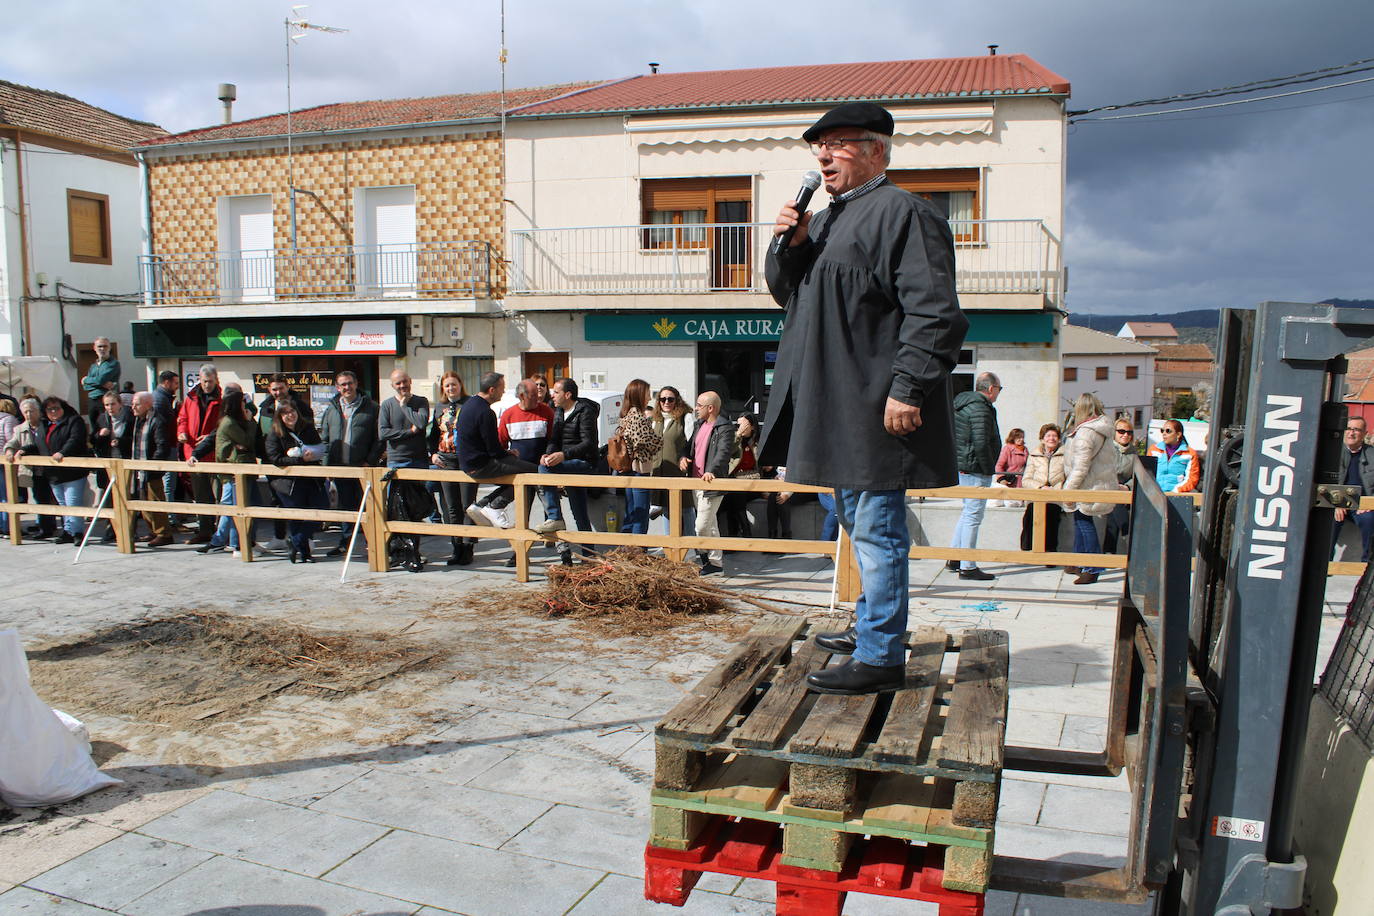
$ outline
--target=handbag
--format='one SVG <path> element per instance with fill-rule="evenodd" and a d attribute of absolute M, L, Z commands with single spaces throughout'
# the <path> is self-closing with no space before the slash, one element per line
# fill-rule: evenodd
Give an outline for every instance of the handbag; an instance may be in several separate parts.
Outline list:
<path fill-rule="evenodd" d="M 607 445 L 607 462 L 612 471 L 624 473 L 632 470 L 633 461 L 630 455 L 623 435 L 618 432 L 609 438 Z"/>

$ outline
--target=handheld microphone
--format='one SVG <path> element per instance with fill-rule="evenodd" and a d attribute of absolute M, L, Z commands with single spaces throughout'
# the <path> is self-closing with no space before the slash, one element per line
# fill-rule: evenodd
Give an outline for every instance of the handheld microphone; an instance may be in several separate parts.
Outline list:
<path fill-rule="evenodd" d="M 803 216 L 814 192 L 822 184 L 822 177 L 819 171 L 811 170 L 803 176 L 801 188 L 796 196 L 796 210 Z M 780 256 L 789 246 L 796 231 L 797 226 L 791 226 L 775 238 L 771 251 L 776 256 Z"/>

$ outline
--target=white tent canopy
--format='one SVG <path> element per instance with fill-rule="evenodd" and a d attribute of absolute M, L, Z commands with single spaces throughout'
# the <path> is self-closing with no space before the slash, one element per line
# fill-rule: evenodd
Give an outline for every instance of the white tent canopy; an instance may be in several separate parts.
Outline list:
<path fill-rule="evenodd" d="M 69 376 L 58 358 L 51 356 L 19 356 L 15 357 L 0 357 L 0 390 L 16 398 L 28 388 L 45 396 L 53 395 L 67 400 L 71 399 Z"/>

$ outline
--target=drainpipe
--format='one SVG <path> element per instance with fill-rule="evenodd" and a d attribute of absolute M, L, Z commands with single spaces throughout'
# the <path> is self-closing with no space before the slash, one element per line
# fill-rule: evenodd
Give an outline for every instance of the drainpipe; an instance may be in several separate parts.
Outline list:
<path fill-rule="evenodd" d="M 152 263 L 152 235 L 149 168 L 144 155 L 140 150 L 134 153 L 139 166 L 141 210 L 141 241 L 142 263 L 140 273 L 143 308 L 150 308 L 153 303 L 152 278 L 154 273 Z M 146 390 L 152 391 L 156 385 L 157 373 L 157 365 L 156 358 L 151 357 L 146 360 L 148 364 L 146 371 Z"/>
<path fill-rule="evenodd" d="M 24 166 L 22 154 L 22 131 L 15 129 L 15 151 L 20 242 L 21 273 L 20 324 L 21 354 L 31 356 L 31 325 L 29 309 L 29 301 L 31 297 L 28 225 L 24 178 Z"/>

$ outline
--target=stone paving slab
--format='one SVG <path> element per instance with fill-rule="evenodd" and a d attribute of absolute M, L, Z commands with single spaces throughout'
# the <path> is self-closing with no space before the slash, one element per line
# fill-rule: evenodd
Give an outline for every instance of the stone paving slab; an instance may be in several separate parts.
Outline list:
<path fill-rule="evenodd" d="M 29 887 L 51 894 L 116 911 L 212 857 L 213 853 L 152 837 L 129 833 L 118 837 L 29 881 Z"/>
<path fill-rule="evenodd" d="M 25 887 L 16 887 L 0 894 L 0 916 L 108 916 L 109 911 L 90 906 L 71 900 L 61 898 Z"/>

